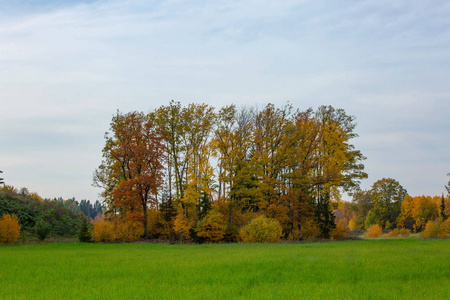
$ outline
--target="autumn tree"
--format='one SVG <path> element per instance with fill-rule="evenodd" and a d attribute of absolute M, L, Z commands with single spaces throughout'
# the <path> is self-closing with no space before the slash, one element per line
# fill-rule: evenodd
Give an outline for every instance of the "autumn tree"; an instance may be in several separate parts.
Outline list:
<path fill-rule="evenodd" d="M 214 138 L 212 142 L 215 148 L 215 155 L 218 161 L 218 190 L 219 198 L 228 208 L 227 213 L 230 229 L 234 226 L 234 221 L 239 213 L 258 210 L 258 198 L 256 194 L 256 189 L 258 185 L 257 169 L 253 154 L 251 152 L 253 144 L 253 131 L 256 113 L 254 109 L 245 107 L 238 109 L 233 105 L 223 107 L 219 112 Z"/>
<path fill-rule="evenodd" d="M 407 228 L 412 229 L 416 232 L 423 230 L 428 222 L 436 219 L 439 215 L 439 208 L 438 208 L 441 198 L 437 196 L 433 197 L 427 196 L 421 196 L 413 197 L 406 195 L 401 205 L 401 212 L 398 218 L 397 222 L 398 226 Z"/>
<path fill-rule="evenodd" d="M 156 121 L 157 125 L 164 133 L 164 141 L 167 150 L 166 185 L 168 193 L 164 200 L 165 217 L 169 216 L 171 211 L 176 210 L 177 226 L 182 232 L 192 230 L 196 222 L 207 214 L 213 199 L 213 168 L 210 163 L 210 158 L 213 152 L 210 142 L 214 124 L 216 119 L 214 109 L 206 104 L 190 104 L 183 108 L 179 102 L 172 101 L 168 106 L 162 106 L 150 114 Z"/>
<path fill-rule="evenodd" d="M 165 154 L 165 146 L 162 141 L 164 137 L 162 131 L 157 129 L 152 118 L 140 112 L 132 112 L 123 114 L 118 111 L 112 120 L 110 130 L 105 136 L 106 144 L 103 150 L 103 161 L 94 174 L 94 184 L 104 188 L 103 196 L 110 206 L 126 216 L 132 214 L 142 215 L 144 237 L 148 238 L 148 219 L 147 211 L 150 206 L 158 206 L 157 195 L 163 183 L 163 174 Z"/>
<path fill-rule="evenodd" d="M 20 227 L 19 221 L 16 215 L 4 214 L 0 219 L 0 243 L 13 243 L 20 237 L 20 233 L 21 225 Z"/>
<path fill-rule="evenodd" d="M 330 219 L 331 214 L 330 199 L 339 199 L 339 189 L 349 191 L 356 188 L 359 184 L 359 180 L 367 177 L 362 162 L 365 158 L 359 150 L 355 150 L 354 146 L 349 142 L 358 135 L 354 132 L 355 125 L 353 116 L 348 116 L 342 109 L 335 109 L 330 106 L 322 106 L 315 113 L 311 110 L 296 113 L 294 119 L 294 126 L 287 131 L 290 137 L 288 146 L 290 150 L 287 155 L 288 159 L 287 172 L 284 176 L 289 187 L 289 193 L 299 195 L 298 201 L 291 202 L 291 206 L 304 207 L 312 206 L 315 212 L 315 220 L 322 227 L 322 235 L 326 235 L 334 226 Z M 294 213 L 293 215 L 303 215 Z"/>

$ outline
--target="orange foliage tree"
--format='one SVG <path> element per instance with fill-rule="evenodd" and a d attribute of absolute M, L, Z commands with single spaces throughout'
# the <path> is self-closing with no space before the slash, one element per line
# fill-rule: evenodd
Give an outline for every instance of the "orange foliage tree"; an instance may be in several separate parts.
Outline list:
<path fill-rule="evenodd" d="M 18 220 L 17 216 L 8 214 L 5 214 L 0 220 L 0 243 L 14 243 L 20 236 L 20 229 L 21 227 Z"/>
<path fill-rule="evenodd" d="M 148 238 L 147 206 L 157 206 L 156 196 L 163 183 L 163 162 L 165 158 L 165 147 L 162 142 L 163 134 L 161 130 L 157 129 L 150 117 L 140 112 L 133 112 L 125 114 L 117 112 L 111 123 L 111 133 L 106 133 L 106 144 L 103 150 L 103 162 L 94 174 L 94 184 L 104 188 L 103 196 L 111 207 L 126 215 L 138 212 L 142 215 L 144 237 Z"/>

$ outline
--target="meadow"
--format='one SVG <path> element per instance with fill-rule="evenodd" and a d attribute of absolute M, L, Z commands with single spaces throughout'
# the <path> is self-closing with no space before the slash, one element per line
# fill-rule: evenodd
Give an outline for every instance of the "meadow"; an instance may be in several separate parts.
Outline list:
<path fill-rule="evenodd" d="M 421 240 L 411 239 L 387 239 L 289 244 L 220 244 L 198 245 L 124 244 L 37 244 L 0 246 L 0 299 L 7 299 L 309 299 L 450 299 L 450 240 Z"/>

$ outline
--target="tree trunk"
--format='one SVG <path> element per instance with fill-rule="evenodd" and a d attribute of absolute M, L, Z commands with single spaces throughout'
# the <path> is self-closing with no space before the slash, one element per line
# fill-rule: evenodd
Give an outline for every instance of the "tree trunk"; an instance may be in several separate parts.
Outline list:
<path fill-rule="evenodd" d="M 144 225 L 144 239 L 146 239 L 146 241 L 149 237 L 148 226 L 148 222 L 147 205 L 147 199 L 145 199 L 142 204 L 143 208 L 144 222 L 143 227 Z"/>

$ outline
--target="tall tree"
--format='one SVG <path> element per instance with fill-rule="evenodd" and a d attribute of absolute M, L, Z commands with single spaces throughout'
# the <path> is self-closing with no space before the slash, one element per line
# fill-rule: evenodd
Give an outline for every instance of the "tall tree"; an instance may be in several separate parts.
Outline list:
<path fill-rule="evenodd" d="M 445 200 L 444 194 L 442 194 L 442 196 L 439 207 L 439 211 L 440 217 L 443 219 L 441 220 L 446 220 L 447 216 L 445 212 L 446 209 Z"/>
<path fill-rule="evenodd" d="M 162 141 L 164 137 L 162 132 L 156 128 L 152 119 L 148 116 L 140 112 L 132 112 L 123 114 L 118 111 L 111 123 L 111 132 L 106 134 L 106 144 L 103 150 L 103 161 L 99 168 L 94 175 L 94 183 L 105 187 L 104 194 L 111 204 L 125 214 L 139 213 L 143 215 L 144 238 L 148 238 L 148 219 L 147 212 L 149 205 L 157 207 L 157 194 L 163 183 L 163 174 L 165 155 L 165 146 Z"/>

